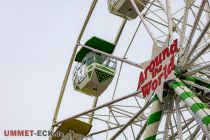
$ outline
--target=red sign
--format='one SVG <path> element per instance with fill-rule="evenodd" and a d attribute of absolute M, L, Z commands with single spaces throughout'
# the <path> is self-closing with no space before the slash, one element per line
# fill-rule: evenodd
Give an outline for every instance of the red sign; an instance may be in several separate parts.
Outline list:
<path fill-rule="evenodd" d="M 149 64 L 146 67 L 140 74 L 138 85 L 138 90 L 141 90 L 143 94 L 144 97 L 149 96 L 151 92 L 153 93 L 158 87 L 162 85 L 161 83 L 162 83 L 167 80 L 168 76 L 172 73 L 172 69 L 173 71 L 175 66 L 174 61 L 174 55 L 177 51 L 178 53 L 177 43 L 177 39 L 173 41 L 173 44 L 168 47 L 164 48 L 162 52 L 159 53 L 159 55 L 155 56 L 153 60 L 151 60 Z M 151 78 L 148 79 L 147 80 L 149 73 Z"/>

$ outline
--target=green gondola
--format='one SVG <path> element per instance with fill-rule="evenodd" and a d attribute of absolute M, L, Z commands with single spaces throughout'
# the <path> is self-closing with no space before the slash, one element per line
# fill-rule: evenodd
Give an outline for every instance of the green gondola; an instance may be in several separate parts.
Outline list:
<path fill-rule="evenodd" d="M 98 53 L 95 53 L 86 48 L 81 48 L 77 54 L 75 60 L 79 64 L 75 67 L 74 71 L 73 80 L 74 89 L 78 91 L 86 94 L 92 96 L 99 97 L 106 89 L 110 84 L 115 74 L 116 68 L 116 64 L 117 66 L 116 60 L 110 58 Z M 95 37 L 93 37 L 85 43 L 85 45 L 90 47 L 110 54 L 114 52 L 115 45 L 102 39 Z"/>

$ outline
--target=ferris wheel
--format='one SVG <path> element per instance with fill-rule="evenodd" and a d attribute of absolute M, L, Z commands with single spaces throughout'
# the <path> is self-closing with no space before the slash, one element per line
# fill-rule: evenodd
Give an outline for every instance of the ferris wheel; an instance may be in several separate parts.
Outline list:
<path fill-rule="evenodd" d="M 51 129 L 54 134 L 64 134 L 61 136 L 53 136 L 48 139 L 55 140 L 124 140 L 142 140 L 153 140 L 157 139 L 172 140 L 195 139 L 210 140 L 210 27 L 210 0 L 181 0 L 177 1 L 167 0 L 108 0 L 106 8 L 99 10 L 106 10 L 117 18 L 121 18 L 122 22 L 113 43 L 100 37 L 94 36 L 89 39 L 83 44 L 80 41 L 93 12 L 99 1 L 93 0 L 73 51 L 61 89 L 53 120 Z M 66 88 L 67 82 L 72 82 L 74 91 L 85 96 L 93 98 L 92 108 L 86 110 L 62 120 L 57 120 L 58 115 L 62 99 Z M 151 42 L 152 46 L 151 57 L 146 61 L 135 62 L 126 57 L 131 48 L 137 36 L 146 36 Z M 136 85 L 136 88 L 125 96 L 115 97 L 118 91 L 122 74 L 123 64 L 127 64 L 131 67 L 137 68 L 139 72 L 138 76 L 139 78 L 138 83 L 126 83 Z M 132 36 L 123 57 L 115 55 L 115 51 L 120 48 L 118 46 L 119 41 L 125 39 L 121 36 L 126 25 L 135 21 L 139 21 L 134 33 L 130 33 Z M 104 103 L 100 103 L 102 96 L 111 85 L 113 87 L 111 100 L 108 100 Z M 146 43 L 142 40 L 138 42 L 141 46 Z M 143 46 L 139 50 L 145 51 Z M 78 104 L 82 104 L 82 101 L 78 101 Z M 75 68 L 71 69 L 74 63 Z M 144 29 L 144 32 L 138 32 Z M 134 54 L 139 52 L 130 52 Z"/>

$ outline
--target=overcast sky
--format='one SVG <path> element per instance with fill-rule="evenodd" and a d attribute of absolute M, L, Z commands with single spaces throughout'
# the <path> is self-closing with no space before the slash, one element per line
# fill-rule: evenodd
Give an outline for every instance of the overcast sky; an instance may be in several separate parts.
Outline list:
<path fill-rule="evenodd" d="M 0 140 L 46 140 L 46 137 L 27 137 L 15 138 L 3 136 L 4 130 L 17 130 L 21 129 L 44 130 L 49 129 L 51 124 L 60 89 L 69 60 L 78 35 L 82 26 L 92 0 L 0 0 L 0 112 Z M 101 0 L 98 4 L 82 40 L 82 44 L 88 39 L 95 35 L 112 42 L 113 41 L 122 19 L 116 16 L 109 14 L 107 7 L 107 0 Z M 64 96 L 59 119 L 62 119 L 84 110 L 90 108 L 93 98 L 74 91 L 72 87 L 71 76 Z M 141 42 L 145 42 L 140 44 L 134 43 L 132 48 L 126 57 L 135 62 L 142 62 L 150 58 L 152 42 L 143 28 L 136 39 Z M 132 92 L 136 90 L 139 70 L 128 65 L 124 65 L 119 85 L 117 96 L 121 96 Z M 119 45 L 114 54 L 118 56 L 122 56 L 140 19 L 128 23 L 122 35 Z M 102 96 L 99 104 L 110 100 L 113 89 L 113 83 Z M 144 47 L 144 51 L 140 50 Z"/>

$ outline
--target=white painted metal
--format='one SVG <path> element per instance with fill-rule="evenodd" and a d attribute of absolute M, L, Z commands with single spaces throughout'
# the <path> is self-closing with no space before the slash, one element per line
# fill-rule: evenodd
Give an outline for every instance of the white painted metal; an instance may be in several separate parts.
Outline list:
<path fill-rule="evenodd" d="M 185 80 L 183 76 L 197 76 L 206 80 L 209 80 L 210 76 L 210 70 L 209 66 L 210 58 L 209 45 L 210 33 L 209 29 L 210 23 L 210 16 L 209 0 L 180 0 L 179 6 L 174 6 L 177 4 L 172 0 L 152 0 L 148 1 L 136 0 L 109 0 L 108 4 L 110 12 L 118 16 L 129 20 L 127 25 L 132 24 L 134 18 L 139 17 L 144 26 L 139 29 L 144 28 L 149 35 L 151 41 L 161 47 L 166 38 L 170 35 L 170 42 L 177 38 L 179 41 L 180 52 L 174 56 L 178 64 L 176 68 L 177 72 L 177 76 L 185 82 L 188 87 L 194 92 L 198 92 L 198 94 L 204 91 L 209 92 L 208 88 Z M 73 116 L 73 117 L 89 120 L 91 116 L 93 120 L 93 131 L 91 131 L 89 137 L 85 138 L 86 139 L 120 139 L 139 139 L 143 136 L 146 125 L 146 121 L 148 118 L 148 114 L 150 107 L 146 108 L 142 104 L 143 101 L 142 96 L 132 98 L 134 101 L 129 98 L 129 104 L 124 103 L 128 98 L 123 98 L 117 105 L 114 99 L 117 92 L 118 84 L 120 84 L 121 72 L 124 68 L 122 63 L 126 63 L 137 68 L 142 68 L 139 64 L 142 62 L 134 62 L 127 59 L 126 56 L 120 57 L 118 55 L 108 54 L 81 44 L 80 41 L 77 41 L 76 49 L 79 46 L 89 49 L 94 52 L 103 54 L 108 57 L 116 59 L 121 62 L 119 73 L 112 97 L 113 101 L 97 106 L 78 115 Z M 194 136 L 198 139 L 202 139 L 202 135 L 209 137 L 208 131 L 202 123 L 200 122 L 177 97 L 175 100 L 176 107 L 168 107 L 172 105 L 173 100 L 164 101 L 166 107 L 169 108 L 167 118 L 168 125 L 162 125 L 166 122 L 161 122 L 162 124 L 158 131 L 156 139 L 162 139 L 165 135 L 165 139 L 185 139 Z M 125 19 L 121 26 L 118 35 L 115 40 L 115 42 L 121 41 L 119 37 L 123 32 L 122 28 L 125 24 Z M 84 79 L 84 83 L 80 85 L 82 89 L 88 83 L 88 79 Z M 140 113 L 144 113 L 144 117 L 138 116 L 138 110 L 142 110 L 142 106 L 144 111 L 140 111 Z M 132 48 L 132 42 L 135 41 L 134 36 L 131 40 L 128 48 Z M 167 89 L 168 93 L 174 96 L 172 91 Z M 116 46 L 116 50 L 123 46 Z M 140 32 L 140 36 L 146 34 L 141 32 Z M 78 39 L 81 40 L 82 36 L 81 34 Z M 140 49 L 144 52 L 144 47 Z M 127 55 L 129 49 L 125 51 Z M 81 29 L 83 33 L 85 28 Z M 134 54 L 139 52 L 130 52 Z M 62 122 L 60 120 L 56 125 Z M 183 107 L 179 107 L 181 103 Z M 109 108 L 107 112 L 105 108 Z M 137 35 L 137 29 L 135 33 Z M 198 129 L 200 126 L 202 129 Z M 99 121 L 103 123 L 98 123 Z"/>
<path fill-rule="evenodd" d="M 137 14 L 130 2 L 127 0 L 109 0 L 108 3 L 109 10 L 111 13 L 126 19 L 129 20 L 135 19 L 137 16 Z M 147 1 L 145 0 L 135 0 L 135 4 L 136 3 L 139 10 L 140 11 L 142 11 L 145 7 L 145 6 L 147 3 Z"/>

